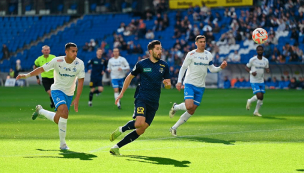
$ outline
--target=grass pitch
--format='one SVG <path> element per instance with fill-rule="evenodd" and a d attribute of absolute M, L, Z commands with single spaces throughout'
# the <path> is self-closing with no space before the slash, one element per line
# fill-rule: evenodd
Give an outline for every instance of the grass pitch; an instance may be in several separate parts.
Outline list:
<path fill-rule="evenodd" d="M 0 87 L 0 172 L 133 172 L 260 172 L 299 172 L 304 171 L 304 140 L 303 136 L 304 132 L 304 92 L 293 90 L 267 90 L 264 99 L 264 104 L 260 111 L 263 117 L 256 117 L 252 115 L 255 105 L 254 103 L 250 111 L 245 110 L 246 100 L 252 96 L 252 90 L 238 90 L 206 89 L 201 105 L 193 116 L 177 130 L 178 137 L 172 137 L 169 132 L 169 128 L 175 123 L 183 112 L 179 111 L 174 118 L 170 119 L 168 114 L 173 102 L 183 102 L 183 93 L 176 90 L 162 90 L 159 110 L 151 126 L 136 141 L 129 144 L 120 149 L 122 156 L 118 157 L 110 155 L 109 149 L 126 135 L 128 131 L 113 142 L 108 141 L 111 132 L 131 119 L 134 107 L 133 102 L 134 89 L 128 89 L 122 100 L 122 110 L 118 110 L 114 103 L 114 95 L 111 87 L 105 87 L 104 93 L 98 96 L 94 96 L 92 108 L 87 105 L 89 89 L 87 85 L 82 93 L 78 114 L 71 108 L 67 128 L 67 143 L 71 150 L 64 152 L 59 150 L 58 126 L 45 118 L 37 118 L 35 121 L 31 120 L 31 115 L 36 105 L 40 104 L 49 111 L 49 99 L 42 86 L 20 88 L 8 88 Z"/>

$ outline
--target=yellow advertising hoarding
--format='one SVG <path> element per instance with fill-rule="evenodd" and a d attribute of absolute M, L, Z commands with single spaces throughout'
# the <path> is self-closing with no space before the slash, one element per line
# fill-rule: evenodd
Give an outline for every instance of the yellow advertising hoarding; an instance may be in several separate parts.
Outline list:
<path fill-rule="evenodd" d="M 169 0 L 169 5 L 170 9 L 182 9 L 189 8 L 190 5 L 194 6 L 193 7 L 197 5 L 201 7 L 203 1 L 205 4 L 205 6 L 210 7 L 219 7 L 238 6 L 249 6 L 253 5 L 253 0 Z"/>

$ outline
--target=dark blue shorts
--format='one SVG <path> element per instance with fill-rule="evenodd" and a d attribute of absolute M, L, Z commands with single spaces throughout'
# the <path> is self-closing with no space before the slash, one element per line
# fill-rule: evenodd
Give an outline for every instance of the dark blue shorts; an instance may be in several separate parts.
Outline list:
<path fill-rule="evenodd" d="M 102 83 L 102 78 L 98 78 L 100 79 L 91 79 L 89 86 L 92 88 L 96 87 L 103 86 Z"/>
<path fill-rule="evenodd" d="M 134 103 L 135 107 L 134 113 L 133 116 L 134 120 L 137 116 L 143 116 L 147 119 L 144 121 L 150 125 L 151 125 L 152 122 L 155 116 L 157 109 L 158 111 L 159 104 L 157 103 L 151 103 L 138 99 L 136 99 Z"/>

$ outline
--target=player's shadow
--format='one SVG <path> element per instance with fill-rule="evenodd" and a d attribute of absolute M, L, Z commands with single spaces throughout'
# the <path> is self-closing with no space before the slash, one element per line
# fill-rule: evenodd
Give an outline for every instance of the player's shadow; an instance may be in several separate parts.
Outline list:
<path fill-rule="evenodd" d="M 303 172 L 304 172 L 304 169 L 296 169 L 296 171 Z"/>
<path fill-rule="evenodd" d="M 135 155 L 122 155 L 122 157 L 126 157 L 129 158 L 128 161 L 136 161 L 144 163 L 148 163 L 160 165 L 172 165 L 176 167 L 190 167 L 187 165 L 191 163 L 191 162 L 186 160 L 182 161 L 175 160 L 170 158 L 158 157 L 145 156 Z"/>
<path fill-rule="evenodd" d="M 221 143 L 227 145 L 235 145 L 233 144 L 237 141 L 233 140 L 224 140 L 211 138 L 201 137 L 183 137 L 183 139 L 187 139 L 188 140 L 201 142 L 212 143 Z"/>
<path fill-rule="evenodd" d="M 93 160 L 92 158 L 98 157 L 95 155 L 81 152 L 77 152 L 69 150 L 50 150 L 36 149 L 39 151 L 60 151 L 60 153 L 57 153 L 61 156 L 28 156 L 23 158 L 55 158 L 68 159 L 72 159 L 89 160 Z"/>
<path fill-rule="evenodd" d="M 261 118 L 268 119 L 281 120 L 288 120 L 286 118 L 282 118 L 272 117 L 268 117 L 270 116 L 264 117 L 264 116 Z"/>

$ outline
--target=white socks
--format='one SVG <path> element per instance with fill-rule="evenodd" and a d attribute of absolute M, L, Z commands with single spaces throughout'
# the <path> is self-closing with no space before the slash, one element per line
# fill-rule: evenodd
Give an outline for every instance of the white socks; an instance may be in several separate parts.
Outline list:
<path fill-rule="evenodd" d="M 262 104 L 263 104 L 263 100 L 258 100 L 256 106 L 254 113 L 255 112 L 259 112 L 259 110 Z"/>
<path fill-rule="evenodd" d="M 256 101 L 257 100 L 257 96 L 255 94 L 253 97 L 249 99 L 250 104 L 251 103 Z"/>
<path fill-rule="evenodd" d="M 184 101 L 183 103 L 175 105 L 174 108 L 175 111 L 180 110 L 184 110 L 185 112 L 186 108 L 185 103 Z"/>
<path fill-rule="evenodd" d="M 51 112 L 43 109 L 40 109 L 39 114 L 45 116 L 45 117 L 53 122 L 54 122 L 54 120 L 55 112 Z"/>
<path fill-rule="evenodd" d="M 191 116 L 191 113 L 190 115 L 187 111 L 183 114 L 182 114 L 180 118 L 172 128 L 176 130 L 179 126 L 186 122 Z"/>
<path fill-rule="evenodd" d="M 119 95 L 118 91 L 117 93 L 116 91 L 114 94 L 115 101 Z M 120 102 L 119 103 L 118 101 L 117 106 L 120 106 Z"/>
<path fill-rule="evenodd" d="M 67 123 L 67 119 L 60 117 L 59 120 L 58 124 L 59 132 L 60 142 L 60 146 L 63 146 L 61 145 L 66 144 L 65 138 L 66 136 Z"/>

